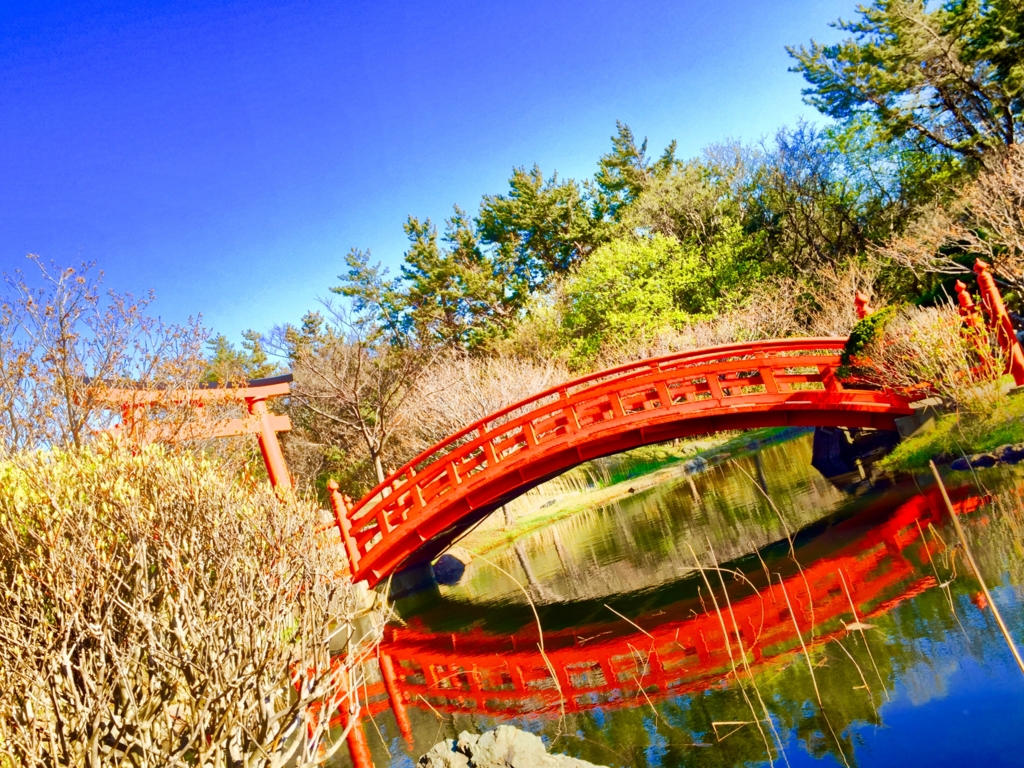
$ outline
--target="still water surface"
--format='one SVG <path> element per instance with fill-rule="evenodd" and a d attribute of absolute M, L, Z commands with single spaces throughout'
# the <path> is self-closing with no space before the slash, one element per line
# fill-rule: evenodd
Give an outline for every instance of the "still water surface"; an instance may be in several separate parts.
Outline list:
<path fill-rule="evenodd" d="M 472 562 L 458 584 L 399 602 L 400 621 L 388 628 L 381 651 L 394 661 L 414 743 L 407 749 L 381 683 L 368 687 L 373 722 L 364 723 L 376 766 L 407 766 L 439 740 L 509 722 L 543 736 L 551 749 L 607 766 L 861 765 L 1024 765 L 1024 682 L 964 560 L 954 549 L 955 534 L 934 488 L 922 478 L 873 478 L 870 470 L 834 485 L 810 467 L 811 436 L 805 435 L 691 474 L 682 470 L 651 489 L 560 521 Z M 991 469 L 979 477 L 950 476 L 949 486 L 972 548 L 1014 636 L 1024 641 L 1024 552 L 1019 473 Z"/>

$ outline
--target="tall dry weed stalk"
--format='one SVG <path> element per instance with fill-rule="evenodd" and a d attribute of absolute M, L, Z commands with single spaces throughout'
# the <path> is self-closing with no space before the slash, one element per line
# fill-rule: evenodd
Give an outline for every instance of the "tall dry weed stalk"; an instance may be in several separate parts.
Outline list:
<path fill-rule="evenodd" d="M 0 463 L 0 752 L 13 765 L 158 766 L 259 766 L 310 765 L 323 762 L 344 740 L 326 744 L 329 710 L 349 708 L 360 683 L 356 667 L 332 662 L 330 650 L 333 634 L 356 641 L 347 621 L 361 606 L 349 583 L 336 575 L 345 566 L 340 548 L 317 540 L 318 510 L 299 499 L 279 499 L 262 483 L 245 488 L 207 459 L 150 448 L 140 451 L 77 450 L 22 453 Z"/>

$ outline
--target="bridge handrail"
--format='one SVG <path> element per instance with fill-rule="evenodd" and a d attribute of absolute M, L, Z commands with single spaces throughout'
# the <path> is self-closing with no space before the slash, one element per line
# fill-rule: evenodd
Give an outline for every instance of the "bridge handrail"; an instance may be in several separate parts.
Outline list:
<path fill-rule="evenodd" d="M 795 350 L 836 350 L 845 348 L 848 339 L 841 337 L 795 337 L 791 338 L 735 343 L 686 351 L 624 364 L 585 375 L 534 394 L 471 423 L 439 443 L 428 448 L 392 473 L 354 504 L 347 517 L 355 522 L 358 513 L 379 499 L 386 489 L 394 489 L 395 480 L 411 472 L 416 473 L 415 467 L 438 455 L 445 455 L 447 450 L 477 430 L 486 431 L 487 425 L 529 405 L 593 382 L 604 379 L 613 380 L 627 372 L 645 369 L 658 369 L 669 363 L 695 364 L 729 356 L 733 353 L 753 354 L 768 352 L 783 352 Z"/>

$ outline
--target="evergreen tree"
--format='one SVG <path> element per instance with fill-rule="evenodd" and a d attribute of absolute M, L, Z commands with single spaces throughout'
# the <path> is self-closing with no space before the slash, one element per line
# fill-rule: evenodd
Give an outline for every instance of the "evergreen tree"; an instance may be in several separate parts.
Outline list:
<path fill-rule="evenodd" d="M 876 0 L 872 5 L 859 7 L 857 21 L 837 21 L 833 26 L 852 35 L 834 46 L 817 43 L 787 49 L 797 62 L 792 70 L 801 73 L 810 85 L 803 91 L 808 102 L 830 117 L 843 122 L 868 114 L 886 140 L 913 137 L 929 150 L 941 149 L 978 162 L 991 149 L 1014 144 L 1020 139 L 1024 92 L 1024 14 L 1019 0 L 951 0 L 938 6 L 921 0 Z"/>
<path fill-rule="evenodd" d="M 208 355 L 206 369 L 202 377 L 202 382 L 208 384 L 237 384 L 245 381 L 269 377 L 280 371 L 279 365 L 270 360 L 265 350 L 262 335 L 250 329 L 243 333 L 242 349 L 237 349 L 224 334 L 219 334 L 207 342 Z"/>
<path fill-rule="evenodd" d="M 674 168 L 677 162 L 675 158 L 676 142 L 670 144 L 659 159 L 652 164 L 646 155 L 647 145 L 646 137 L 638 147 L 631 127 L 617 120 L 617 133 L 612 138 L 612 150 L 600 158 L 594 180 L 596 213 L 617 222 L 622 220 L 624 213 L 650 185 L 652 180 L 662 178 Z"/>
<path fill-rule="evenodd" d="M 593 215 L 587 198 L 574 180 L 560 180 L 556 174 L 545 180 L 538 166 L 531 169 L 516 168 L 509 182 L 509 193 L 502 195 L 484 195 L 476 221 L 479 240 L 495 248 L 495 258 L 500 272 L 511 280 L 510 288 L 514 304 L 523 305 L 528 294 L 544 286 L 551 275 L 563 274 L 587 255 L 606 237 L 605 227 Z"/>

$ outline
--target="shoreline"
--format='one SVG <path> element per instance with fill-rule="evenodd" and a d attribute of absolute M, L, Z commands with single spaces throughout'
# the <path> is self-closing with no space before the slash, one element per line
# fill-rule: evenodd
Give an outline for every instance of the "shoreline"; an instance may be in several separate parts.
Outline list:
<path fill-rule="evenodd" d="M 653 487 L 672 477 L 699 472 L 725 461 L 757 450 L 766 445 L 785 441 L 812 432 L 811 428 L 799 427 L 782 427 L 752 430 L 731 436 L 716 445 L 661 460 L 660 466 L 624 478 L 610 485 L 567 495 L 562 500 L 550 501 L 519 516 L 513 528 L 490 528 L 473 532 L 458 542 L 458 546 L 472 555 L 485 555 L 504 545 L 511 544 L 523 536 L 597 506 L 602 506 Z"/>

